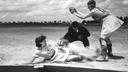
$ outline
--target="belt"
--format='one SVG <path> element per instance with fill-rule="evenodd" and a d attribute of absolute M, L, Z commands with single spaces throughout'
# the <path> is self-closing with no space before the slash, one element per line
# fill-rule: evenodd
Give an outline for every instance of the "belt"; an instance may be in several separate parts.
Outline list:
<path fill-rule="evenodd" d="M 100 18 L 103 19 L 110 15 L 111 14 L 108 14 L 102 17 Z"/>

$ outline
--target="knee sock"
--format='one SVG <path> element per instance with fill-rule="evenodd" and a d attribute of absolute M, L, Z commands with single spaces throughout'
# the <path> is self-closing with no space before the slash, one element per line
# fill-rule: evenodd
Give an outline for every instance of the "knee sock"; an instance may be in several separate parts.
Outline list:
<path fill-rule="evenodd" d="M 112 44 L 107 44 L 108 54 L 112 54 Z"/>

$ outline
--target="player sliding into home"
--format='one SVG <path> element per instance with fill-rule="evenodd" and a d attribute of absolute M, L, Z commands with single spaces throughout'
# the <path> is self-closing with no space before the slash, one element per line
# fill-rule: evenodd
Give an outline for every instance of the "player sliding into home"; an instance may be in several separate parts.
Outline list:
<path fill-rule="evenodd" d="M 119 28 L 123 23 L 123 21 L 122 21 L 108 11 L 104 9 L 97 7 L 96 6 L 96 2 L 93 0 L 89 0 L 87 4 L 88 8 L 90 11 L 90 13 L 86 15 L 84 15 L 80 12 L 78 11 L 73 7 L 69 8 L 70 13 L 76 16 L 81 19 L 85 19 L 91 17 L 95 20 L 100 21 L 102 22 L 102 26 L 100 38 L 99 38 L 101 49 L 102 50 L 101 53 L 101 57 L 100 55 L 99 60 L 106 60 L 106 56 L 107 55 L 109 57 L 113 56 L 112 51 L 112 44 L 110 38 L 113 32 Z M 102 43 L 106 42 L 105 43 L 105 44 Z M 107 50 L 104 49 L 107 48 Z M 103 52 L 106 51 L 108 52 Z M 105 55 L 103 54 L 107 54 Z"/>
<path fill-rule="evenodd" d="M 59 40 L 58 42 L 52 41 L 48 41 L 46 37 L 47 36 L 41 35 L 37 37 L 36 37 L 35 41 L 36 47 L 37 48 L 33 56 L 33 57 L 29 63 L 32 64 L 30 63 L 38 63 L 51 62 L 49 63 L 58 62 L 56 63 L 60 62 L 61 63 L 73 61 L 81 61 L 83 60 L 88 61 L 92 61 L 96 59 L 96 55 L 92 56 L 94 55 L 90 56 L 85 56 L 84 54 L 80 54 L 79 51 L 73 50 L 71 49 L 74 49 L 76 47 L 78 49 L 77 47 L 79 47 L 75 44 L 69 43 L 68 40 L 64 39 Z M 41 61 L 38 61 L 36 62 L 36 59 L 40 59 L 41 57 Z"/>
<path fill-rule="evenodd" d="M 70 51 L 68 47 L 67 46 L 67 41 L 65 40 L 64 39 L 62 43 L 62 41 L 57 44 L 56 42 L 52 42 L 52 43 L 46 40 L 46 36 L 42 35 L 40 36 L 38 36 L 35 40 L 35 42 L 37 49 L 35 52 L 33 57 L 31 61 L 30 62 L 30 63 L 34 63 L 35 59 L 40 58 L 40 57 L 43 58 L 41 62 L 47 62 L 45 61 L 52 62 L 63 62 L 70 61 L 81 60 L 82 58 L 82 56 L 74 52 Z"/>

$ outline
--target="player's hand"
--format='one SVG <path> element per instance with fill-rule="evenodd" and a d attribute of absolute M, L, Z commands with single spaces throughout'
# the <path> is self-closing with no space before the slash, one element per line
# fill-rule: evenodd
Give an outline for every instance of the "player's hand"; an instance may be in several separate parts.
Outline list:
<path fill-rule="evenodd" d="M 58 45 L 61 46 L 67 46 L 69 42 L 69 41 L 63 38 L 62 37 L 59 41 Z"/>
<path fill-rule="evenodd" d="M 74 12 L 78 12 L 77 11 L 74 7 L 70 7 L 69 10 L 72 15 Z"/>

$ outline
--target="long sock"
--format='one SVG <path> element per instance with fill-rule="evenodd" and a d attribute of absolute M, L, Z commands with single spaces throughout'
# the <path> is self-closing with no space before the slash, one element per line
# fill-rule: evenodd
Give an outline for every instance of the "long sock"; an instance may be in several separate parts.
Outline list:
<path fill-rule="evenodd" d="M 112 44 L 107 44 L 108 51 L 108 55 L 112 54 Z"/>

